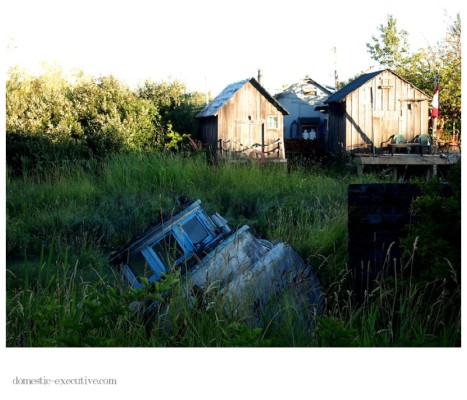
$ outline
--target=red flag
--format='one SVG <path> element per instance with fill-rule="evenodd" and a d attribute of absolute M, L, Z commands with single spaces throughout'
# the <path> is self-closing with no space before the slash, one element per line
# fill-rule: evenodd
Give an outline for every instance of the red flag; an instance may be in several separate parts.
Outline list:
<path fill-rule="evenodd" d="M 439 96 L 439 83 L 437 79 L 433 95 L 432 102 L 432 107 L 431 118 L 434 119 L 438 117 Z"/>

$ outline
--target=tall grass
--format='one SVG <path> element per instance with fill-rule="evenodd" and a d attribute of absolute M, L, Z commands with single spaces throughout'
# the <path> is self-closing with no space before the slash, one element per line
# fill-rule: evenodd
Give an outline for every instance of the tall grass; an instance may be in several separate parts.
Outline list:
<path fill-rule="evenodd" d="M 412 255 L 405 263 L 400 260 L 392 260 L 385 265 L 389 275 L 380 276 L 372 282 L 368 282 L 368 288 L 365 292 L 362 304 L 356 303 L 351 293 L 337 281 L 327 291 L 328 307 L 328 315 L 339 321 L 346 321 L 346 328 L 345 333 L 354 332 L 345 343 L 367 347 L 403 347 L 460 346 L 461 322 L 461 285 L 452 266 L 448 266 L 452 272 L 451 279 L 436 279 L 427 282 L 416 279 L 412 272 L 413 268 L 412 262 L 416 249 L 415 242 Z"/>
<path fill-rule="evenodd" d="M 283 166 L 229 165 L 210 166 L 203 157 L 185 158 L 179 156 L 163 154 L 139 155 L 129 154 L 113 157 L 100 165 L 98 174 L 87 173 L 80 165 L 70 164 L 69 169 L 62 169 L 41 177 L 9 178 L 7 184 L 7 251 L 9 255 L 28 253 L 37 255 L 44 244 L 56 246 L 62 250 L 69 247 L 74 255 L 90 252 L 109 251 L 123 245 L 159 219 L 162 213 L 169 213 L 175 208 L 177 197 L 184 195 L 192 199 L 200 198 L 208 211 L 222 213 L 233 226 L 248 223 L 255 232 L 271 240 L 285 240 L 298 247 L 305 253 L 313 254 L 333 249 L 345 227 L 346 215 L 346 183 L 321 175 L 312 175 L 299 171 L 287 173 Z"/>
<path fill-rule="evenodd" d="M 456 309 L 460 294 L 460 284 L 455 276 L 444 291 L 445 280 L 416 285 L 408 277 L 407 271 L 395 265 L 392 277 L 379 280 L 368 293 L 363 304 L 356 304 L 349 288 L 349 272 L 346 268 L 347 254 L 347 185 L 362 181 L 358 176 L 332 176 L 323 171 L 299 169 L 289 171 L 282 165 L 234 164 L 210 165 L 202 155 L 190 156 L 160 154 L 122 154 L 111 157 L 92 166 L 72 163 L 35 175 L 24 175 L 19 178 L 7 177 L 7 346 L 351 346 L 460 345 L 460 318 Z M 316 269 L 326 294 L 324 314 L 312 325 L 304 323 L 307 310 L 300 309 L 287 295 L 275 300 L 274 312 L 263 314 L 261 324 L 254 326 L 245 318 L 229 313 L 215 293 L 207 293 L 194 307 L 176 276 L 171 277 L 155 291 L 135 291 L 126 287 L 107 265 L 110 254 L 176 210 L 178 197 L 183 195 L 193 200 L 200 198 L 207 212 L 221 212 L 233 229 L 247 223 L 255 235 L 274 241 L 287 241 Z M 163 318 L 151 320 L 135 318 L 128 305 L 133 302 L 160 296 L 169 287 L 173 296 L 164 299 Z M 365 176 L 365 183 L 377 181 L 377 177 Z"/>

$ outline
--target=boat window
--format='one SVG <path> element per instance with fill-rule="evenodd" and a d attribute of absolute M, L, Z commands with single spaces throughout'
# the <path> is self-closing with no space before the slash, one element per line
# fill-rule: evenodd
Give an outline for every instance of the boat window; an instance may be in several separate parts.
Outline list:
<path fill-rule="evenodd" d="M 140 252 L 135 255 L 135 256 L 131 258 L 130 263 L 131 269 L 136 278 L 142 278 L 140 277 L 149 278 L 154 272 L 148 262 L 144 256 L 141 252 Z"/>
<path fill-rule="evenodd" d="M 162 239 L 151 246 L 153 250 L 162 263 L 168 268 L 172 267 L 176 263 L 178 259 L 184 255 L 184 251 L 174 236 L 170 233 Z"/>
<path fill-rule="evenodd" d="M 198 218 L 194 217 L 189 220 L 182 225 L 183 229 L 190 239 L 195 246 L 195 247 L 205 240 L 209 235 L 207 231 L 198 219 Z"/>

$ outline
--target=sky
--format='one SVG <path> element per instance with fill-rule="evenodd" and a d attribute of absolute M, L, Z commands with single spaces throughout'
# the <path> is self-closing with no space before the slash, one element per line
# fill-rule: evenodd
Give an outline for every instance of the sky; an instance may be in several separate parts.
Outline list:
<path fill-rule="evenodd" d="M 18 65 L 33 73 L 40 73 L 43 63 L 55 64 L 69 74 L 78 68 L 93 76 L 112 74 L 134 88 L 148 79 L 158 82 L 164 80 L 177 79 L 185 83 L 189 91 L 211 92 L 215 96 L 228 84 L 257 75 L 260 68 L 263 76 L 262 84 L 273 94 L 307 75 L 322 84 L 333 85 L 335 68 L 340 80 L 345 80 L 378 65 L 369 58 L 366 46 L 378 32 L 378 26 L 386 23 L 388 14 L 395 16 L 399 28 L 408 31 L 412 51 L 435 44 L 444 38 L 449 22 L 460 10 L 459 0 L 427 1 L 422 2 L 394 0 L 383 6 L 377 1 L 360 0 L 346 1 L 339 0 L 316 2 L 299 0 L 275 1 L 237 0 L 228 2 L 209 0 L 172 0 L 168 1 L 126 0 L 103 1 L 95 0 L 7 0 L 3 6 L 7 66 Z"/>
<path fill-rule="evenodd" d="M 434 45 L 444 38 L 449 22 L 461 9 L 461 0 L 389 1 L 385 3 L 375 0 L 330 1 L 180 0 L 157 1 L 131 0 L 6 0 L 0 3 L 0 27 L 5 53 L 0 63 L 6 67 L 17 65 L 31 73 L 41 73 L 41 63 L 56 64 L 68 74 L 77 69 L 94 76 L 111 74 L 134 87 L 148 79 L 155 81 L 177 79 L 185 83 L 190 91 L 210 92 L 214 96 L 230 83 L 256 76 L 259 68 L 262 72 L 264 85 L 272 94 L 307 75 L 322 84 L 333 84 L 335 65 L 342 81 L 378 65 L 368 57 L 366 46 L 390 14 L 396 17 L 399 29 L 407 30 L 412 51 Z M 0 357 L 9 368 L 2 375 L 2 382 L 16 377 L 33 378 L 44 376 L 55 378 L 98 377 L 118 378 L 118 388 L 98 388 L 103 396 L 140 398 L 174 396 L 209 399 L 290 398 L 325 398 L 368 399 L 375 397 L 381 399 L 406 398 L 458 398 L 459 382 L 465 382 L 459 359 L 465 360 L 465 351 L 429 352 L 401 349 L 359 351 L 355 349 L 308 349 L 264 351 L 257 349 L 171 351 L 142 349 L 97 349 L 86 351 L 82 349 L 18 349 L 3 349 Z M 65 398 L 93 398 L 89 388 L 16 388 L 15 398 L 58 399 Z M 5 329 L 0 332 L 0 341 L 4 342 Z M 0 98 L 3 113 L 5 95 Z"/>

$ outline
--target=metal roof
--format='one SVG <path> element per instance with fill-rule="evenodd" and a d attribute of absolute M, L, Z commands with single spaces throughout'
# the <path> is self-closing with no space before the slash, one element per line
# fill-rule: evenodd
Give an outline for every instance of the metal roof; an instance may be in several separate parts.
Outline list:
<path fill-rule="evenodd" d="M 387 70 L 400 79 L 404 81 L 420 92 L 428 98 L 431 98 L 425 93 L 416 87 L 411 83 L 394 72 L 388 69 L 384 69 L 362 75 L 357 78 L 330 96 L 328 98 L 324 103 L 329 103 L 341 101 L 343 99 L 348 95 L 363 85 L 376 76 Z"/>
<path fill-rule="evenodd" d="M 255 78 L 249 78 L 241 81 L 230 84 L 215 98 L 195 117 L 198 118 L 216 116 L 219 110 L 245 85 L 249 82 L 281 112 L 285 115 L 289 114 L 287 110 L 272 96 L 261 86 Z"/>
<path fill-rule="evenodd" d="M 282 92 L 278 93 L 273 97 L 279 99 L 286 96 L 291 93 L 296 94 L 300 92 L 302 96 L 300 97 L 313 97 L 313 98 L 317 97 L 316 95 L 312 96 L 303 95 L 305 94 L 302 91 L 304 86 L 309 85 L 313 85 L 321 90 L 324 94 L 328 96 L 332 94 L 335 90 L 332 88 L 320 84 L 308 76 L 289 86 L 284 90 Z"/>
<path fill-rule="evenodd" d="M 385 70 L 380 70 L 378 71 L 364 74 L 352 81 L 348 84 L 333 94 L 329 96 L 325 102 L 326 103 L 338 102 L 344 98 L 349 94 Z"/>

